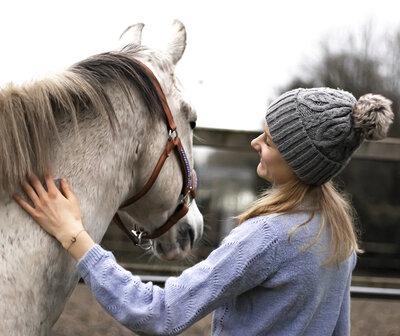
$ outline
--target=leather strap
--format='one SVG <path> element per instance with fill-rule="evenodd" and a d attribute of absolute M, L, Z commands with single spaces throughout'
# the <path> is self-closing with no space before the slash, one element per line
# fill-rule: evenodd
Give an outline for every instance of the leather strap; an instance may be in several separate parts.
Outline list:
<path fill-rule="evenodd" d="M 159 228 L 154 231 L 150 234 L 144 233 L 143 238 L 144 239 L 154 239 L 159 237 L 165 233 L 175 224 L 182 218 L 186 215 L 189 210 L 189 207 L 184 203 L 180 203 L 174 212 L 167 221 L 166 223 Z"/>
<path fill-rule="evenodd" d="M 154 170 L 150 177 L 146 183 L 139 192 L 125 201 L 121 204 L 120 209 L 130 205 L 137 201 L 147 193 L 155 182 L 166 160 L 169 156 L 171 152 L 177 145 L 179 138 L 175 138 L 173 139 L 169 139 L 166 146 L 159 159 Z"/>
<path fill-rule="evenodd" d="M 138 245 L 139 241 L 137 237 L 124 225 L 119 215 L 116 213 L 113 218 L 113 221 L 121 230 L 133 243 L 134 245 Z"/>
<path fill-rule="evenodd" d="M 166 98 L 164 93 L 159 82 L 152 71 L 144 64 L 136 59 L 136 62 L 142 66 L 148 76 L 157 92 L 159 98 L 161 102 L 164 112 L 166 116 L 168 125 L 170 130 L 174 131 L 176 130 L 176 126 Z"/>

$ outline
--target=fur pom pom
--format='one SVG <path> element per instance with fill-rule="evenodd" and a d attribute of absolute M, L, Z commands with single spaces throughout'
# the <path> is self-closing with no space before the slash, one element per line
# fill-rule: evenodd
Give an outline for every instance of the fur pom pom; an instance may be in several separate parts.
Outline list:
<path fill-rule="evenodd" d="M 366 140 L 379 140 L 385 138 L 390 125 L 393 121 L 394 115 L 391 108 L 392 101 L 380 95 L 367 94 L 362 96 L 361 96 L 354 106 L 353 111 L 354 128 L 359 130 Z"/>

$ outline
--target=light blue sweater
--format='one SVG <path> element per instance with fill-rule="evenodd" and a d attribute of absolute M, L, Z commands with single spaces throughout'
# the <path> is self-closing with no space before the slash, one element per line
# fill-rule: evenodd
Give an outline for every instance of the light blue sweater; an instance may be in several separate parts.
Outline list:
<path fill-rule="evenodd" d="M 355 254 L 339 265 L 322 266 L 329 256 L 328 244 L 329 238 L 327 231 L 323 234 L 317 245 L 304 251 L 303 247 L 315 237 L 321 223 L 321 215 L 316 215 L 312 221 L 297 231 L 289 242 L 288 235 L 293 228 L 306 221 L 310 215 L 304 213 L 262 216 L 247 221 L 233 230 L 223 241 L 220 247 L 212 252 L 207 259 L 186 270 L 178 277 L 172 277 L 167 280 L 163 289 L 150 283 L 142 283 L 138 277 L 120 267 L 111 253 L 96 245 L 79 261 L 78 267 L 85 281 L 104 308 L 120 322 L 136 333 L 143 335 L 173 335 L 179 333 L 209 313 L 215 310 L 211 335 L 239 335 L 243 336 L 264 335 L 292 336 L 297 335 L 317 336 L 334 335 L 343 336 L 350 335 L 350 288 L 351 274 L 356 262 Z"/>

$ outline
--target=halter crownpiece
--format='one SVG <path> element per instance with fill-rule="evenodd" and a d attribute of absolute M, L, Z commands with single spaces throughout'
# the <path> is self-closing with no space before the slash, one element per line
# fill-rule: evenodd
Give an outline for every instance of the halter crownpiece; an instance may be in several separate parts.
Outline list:
<path fill-rule="evenodd" d="M 166 117 L 168 130 L 168 140 L 164 150 L 161 154 L 159 159 L 150 177 L 140 191 L 122 203 L 118 209 L 122 209 L 133 204 L 147 193 L 155 182 L 166 160 L 174 149 L 178 156 L 183 176 L 183 184 L 181 192 L 180 201 L 174 212 L 163 225 L 151 233 L 143 232 L 137 229 L 129 230 L 123 223 L 117 212 L 113 220 L 134 244 L 146 250 L 151 248 L 151 240 L 159 237 L 166 232 L 182 218 L 184 217 L 189 210 L 192 200 L 196 198 L 197 178 L 195 170 L 191 170 L 187 156 L 177 132 L 175 123 L 164 93 L 157 79 L 151 70 L 144 64 L 136 60 L 137 63 L 141 66 L 152 83 L 156 91 Z"/>

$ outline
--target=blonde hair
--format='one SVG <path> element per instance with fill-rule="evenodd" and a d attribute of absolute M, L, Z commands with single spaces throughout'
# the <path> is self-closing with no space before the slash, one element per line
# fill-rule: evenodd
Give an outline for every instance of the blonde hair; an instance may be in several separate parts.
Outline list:
<path fill-rule="evenodd" d="M 360 253 L 362 252 L 358 245 L 357 235 L 354 226 L 354 210 L 345 196 L 336 189 L 331 181 L 319 186 L 314 186 L 306 184 L 299 179 L 295 179 L 283 185 L 275 186 L 263 193 L 259 199 L 254 202 L 251 206 L 237 217 L 240 224 L 248 219 L 262 215 L 278 213 L 282 214 L 293 213 L 301 211 L 308 211 L 311 217 L 305 222 L 300 224 L 289 234 L 288 239 L 290 240 L 297 230 L 311 221 L 317 211 L 320 211 L 322 216 L 322 224 L 316 236 L 305 248 L 306 250 L 316 244 L 325 229 L 329 229 L 331 239 L 330 243 L 331 255 L 325 263 L 326 265 L 334 263 L 338 264 L 348 258 L 353 251 Z M 307 209 L 299 209 L 299 205 L 304 204 L 305 198 L 310 199 Z"/>

